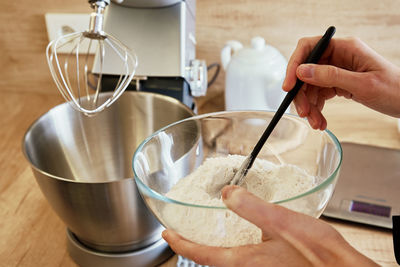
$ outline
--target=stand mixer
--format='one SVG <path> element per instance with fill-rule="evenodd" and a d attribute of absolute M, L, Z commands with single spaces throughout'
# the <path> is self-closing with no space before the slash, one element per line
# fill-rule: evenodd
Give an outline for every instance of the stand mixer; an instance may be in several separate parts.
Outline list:
<path fill-rule="evenodd" d="M 132 82 L 127 89 L 154 92 L 174 97 L 189 107 L 194 109 L 193 97 L 205 95 L 207 87 L 207 67 L 205 61 L 196 59 L 195 50 L 195 22 L 196 0 L 116 0 L 107 7 L 105 16 L 104 31 L 111 33 L 130 48 L 134 49 L 139 62 Z M 109 88 L 121 74 L 117 67 L 119 58 L 114 54 L 107 58 L 108 64 L 104 65 L 102 70 L 103 76 L 103 88 Z M 99 54 L 96 54 L 93 72 L 99 72 Z"/>
<path fill-rule="evenodd" d="M 127 90 L 143 91 L 162 94 L 175 98 L 190 108 L 195 109 L 193 98 L 205 95 L 207 88 L 207 67 L 205 61 L 196 59 L 195 20 L 196 0 L 112 0 L 105 13 L 104 31 L 112 34 L 122 43 L 135 51 L 138 62 L 132 82 L 127 86 Z M 116 53 L 110 53 L 111 47 L 107 46 L 104 53 L 108 55 L 105 65 L 101 63 L 101 54 L 96 52 L 92 73 L 102 73 L 102 87 L 104 91 L 110 90 L 119 79 L 121 74 L 120 59 Z M 70 233 L 68 233 L 68 250 L 77 256 L 76 260 L 85 257 L 85 253 Z M 179 257 L 178 265 L 187 264 L 183 258 Z M 129 262 L 129 255 L 125 262 Z"/>
<path fill-rule="evenodd" d="M 50 42 L 46 50 L 48 64 L 53 78 L 61 94 L 72 107 L 88 116 L 97 114 L 114 103 L 127 88 L 135 90 L 154 92 L 174 97 L 188 106 L 194 109 L 192 97 L 205 95 L 207 87 L 207 67 L 204 61 L 195 59 L 195 1 L 159 0 L 152 1 L 134 0 L 119 0 L 110 6 L 110 0 L 87 0 L 93 9 L 90 18 L 89 29 L 85 31 L 72 33 L 61 36 Z M 111 97 L 99 103 L 99 94 L 103 91 L 113 91 Z M 57 51 L 69 45 L 73 48 L 64 56 Z M 90 51 L 93 47 L 96 51 L 93 63 Z M 136 82 L 131 85 L 132 77 Z M 136 71 L 139 59 L 141 63 Z M 137 57 L 133 50 L 137 50 Z"/>
<path fill-rule="evenodd" d="M 70 255 L 79 266 L 101 266 L 105 267 L 145 266 L 158 264 L 171 256 L 172 252 L 161 237 L 159 224 L 153 225 L 155 220 L 148 217 L 144 203 L 136 199 L 136 190 L 129 190 L 122 197 L 118 190 L 127 189 L 122 183 L 132 183 L 133 179 L 105 182 L 96 178 L 108 174 L 107 164 L 114 170 L 131 169 L 130 164 L 124 162 L 135 149 L 135 142 L 139 142 L 152 132 L 174 121 L 193 115 L 194 105 L 193 97 L 205 95 L 207 87 L 207 67 L 204 61 L 195 58 L 195 0 L 122 0 L 111 2 L 107 0 L 88 0 L 94 9 L 88 31 L 69 34 L 79 42 L 67 57 L 72 61 L 62 64 L 62 55 L 57 55 L 57 41 L 50 43 L 47 52 L 50 69 L 57 86 L 63 96 L 75 109 L 86 115 L 100 114 L 91 118 L 69 110 L 64 106 L 57 107 L 41 118 L 31 127 L 25 138 L 25 153 L 32 166 L 39 185 L 53 207 L 67 225 L 67 246 Z M 114 224 L 113 215 L 118 215 L 119 220 L 132 235 L 142 234 L 141 227 L 148 229 L 147 238 L 138 245 L 133 243 L 105 245 L 101 242 L 109 242 L 113 237 L 106 237 L 100 242 L 91 242 L 90 238 L 100 239 L 108 234 L 123 236 L 123 231 L 107 229 L 105 222 Z M 78 50 L 82 38 L 99 42 L 100 46 L 91 62 L 84 60 L 83 75 L 79 74 L 82 56 Z M 59 139 L 58 143 L 63 147 L 52 159 L 57 159 L 51 164 L 38 164 L 49 160 L 47 156 L 56 145 L 44 146 L 54 139 Z M 41 131 L 43 122 L 46 126 L 49 136 L 36 137 L 32 131 Z M 62 157 L 79 158 L 80 152 L 87 162 L 67 160 L 62 167 Z M 80 216 L 74 206 L 81 205 L 87 198 L 92 207 L 84 206 Z M 87 221 L 89 217 L 98 218 L 100 213 L 105 217 L 85 225 L 78 220 Z M 97 173 L 91 170 L 92 162 L 98 162 L 94 166 L 107 168 Z M 141 225 L 134 226 L 128 217 L 144 221 Z M 93 174 L 93 183 L 81 182 L 77 178 L 91 178 Z M 92 144 L 90 135 L 96 135 L 100 145 Z M 118 200 L 119 206 L 130 205 L 128 211 L 116 206 L 114 198 Z M 108 39 L 115 41 L 114 45 L 101 45 L 103 41 Z M 127 173 L 117 174 L 115 178 L 134 177 Z M 62 36 L 64 44 L 70 42 L 67 36 Z M 78 89 L 76 95 L 71 88 L 76 84 Z M 131 49 L 135 51 L 131 61 L 129 53 Z M 143 91 L 122 94 L 126 90 Z M 88 173 L 78 174 L 84 168 L 88 169 Z M 95 234 L 85 240 L 89 231 Z M 69 74 L 76 75 L 71 79 L 65 77 Z M 70 169 L 69 173 L 63 177 L 64 171 Z M 106 227 L 100 231 L 95 230 L 99 227 Z M 88 49 L 83 57 L 89 56 Z M 168 100 L 165 95 L 176 99 Z M 140 134 L 131 133 L 137 129 Z M 87 105 L 85 98 L 92 104 Z M 90 150 L 97 152 L 89 155 Z M 73 186 L 80 189 L 70 190 Z M 101 190 L 92 191 L 100 186 Z M 56 133 L 51 133 L 53 126 Z M 121 151 L 128 154 L 120 155 Z"/>

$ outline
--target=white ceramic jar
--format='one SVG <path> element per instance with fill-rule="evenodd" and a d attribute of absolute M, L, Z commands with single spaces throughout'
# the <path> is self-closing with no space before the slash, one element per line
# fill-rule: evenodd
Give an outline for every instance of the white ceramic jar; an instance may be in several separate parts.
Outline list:
<path fill-rule="evenodd" d="M 244 47 L 239 41 L 228 41 L 221 52 L 221 62 L 223 67 L 226 72 L 225 91 L 225 106 L 226 110 L 276 110 L 286 94 L 281 88 L 286 72 L 287 61 L 277 49 L 269 45 L 265 45 L 265 40 L 261 37 L 254 37 L 251 41 L 251 47 Z"/>

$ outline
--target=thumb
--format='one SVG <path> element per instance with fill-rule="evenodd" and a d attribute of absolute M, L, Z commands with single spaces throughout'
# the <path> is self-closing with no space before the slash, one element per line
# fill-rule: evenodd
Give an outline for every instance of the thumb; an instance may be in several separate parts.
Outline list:
<path fill-rule="evenodd" d="M 365 80 L 362 73 L 350 71 L 330 65 L 306 64 L 302 64 L 297 68 L 296 73 L 298 78 L 306 83 L 317 86 L 330 88 L 334 87 L 342 89 L 356 96 L 358 92 L 364 88 L 364 84 Z"/>
<path fill-rule="evenodd" d="M 243 218 L 260 228 L 263 232 L 269 236 L 279 236 L 282 231 L 288 231 L 288 228 L 292 228 L 292 222 L 297 220 L 297 218 L 303 216 L 303 215 L 289 210 L 281 206 L 269 203 L 252 194 L 245 189 L 239 186 L 225 186 L 222 190 L 222 197 L 225 204 L 228 208 Z"/>
<path fill-rule="evenodd" d="M 328 230 L 329 226 L 314 218 L 288 209 L 282 206 L 267 202 L 261 199 L 239 186 L 225 186 L 221 191 L 223 200 L 226 206 L 241 217 L 252 223 L 261 229 L 263 233 L 272 238 L 283 237 L 286 239 L 308 240 L 318 242 L 322 239 L 320 234 L 325 235 Z"/>

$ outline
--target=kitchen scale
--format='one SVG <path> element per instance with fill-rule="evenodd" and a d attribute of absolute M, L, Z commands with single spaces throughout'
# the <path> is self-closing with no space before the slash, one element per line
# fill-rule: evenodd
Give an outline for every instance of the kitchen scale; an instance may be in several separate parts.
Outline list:
<path fill-rule="evenodd" d="M 338 179 L 333 196 L 323 214 L 328 217 L 336 218 L 392 229 L 392 215 L 400 215 L 400 150 L 345 142 L 341 143 L 343 151 L 343 160 L 339 179 Z"/>

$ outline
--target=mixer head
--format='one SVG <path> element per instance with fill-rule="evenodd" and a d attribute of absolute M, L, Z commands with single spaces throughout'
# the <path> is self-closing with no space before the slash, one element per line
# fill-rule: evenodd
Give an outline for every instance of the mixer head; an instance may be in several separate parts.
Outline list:
<path fill-rule="evenodd" d="M 50 42 L 46 50 L 47 59 L 50 71 L 59 91 L 66 101 L 70 103 L 73 108 L 87 115 L 95 115 L 111 105 L 124 91 L 130 83 L 134 75 L 135 70 L 137 66 L 137 59 L 130 49 L 116 38 L 103 31 L 104 11 L 110 0 L 88 0 L 94 10 L 91 14 L 90 19 L 89 30 L 82 32 L 76 32 L 64 35 Z M 111 56 L 120 60 L 120 65 L 116 66 L 121 74 L 112 89 L 107 88 L 107 91 L 113 91 L 109 99 L 99 100 L 99 94 L 102 90 L 102 85 L 103 67 L 107 62 L 107 56 Z M 91 73 L 94 57 L 90 53 L 94 48 L 99 56 L 99 71 L 95 73 Z M 69 53 L 65 54 L 61 54 L 57 52 L 61 47 L 66 46 L 72 47 Z"/>

